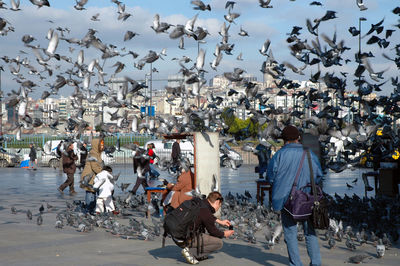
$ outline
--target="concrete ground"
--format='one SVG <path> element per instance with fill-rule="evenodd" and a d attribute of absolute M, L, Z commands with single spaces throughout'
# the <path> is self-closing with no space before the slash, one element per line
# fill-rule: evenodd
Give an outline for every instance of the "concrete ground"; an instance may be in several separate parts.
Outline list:
<path fill-rule="evenodd" d="M 78 195 L 71 197 L 67 193 L 62 197 L 55 189 L 66 177 L 49 174 L 49 169 L 40 169 L 34 173 L 21 169 L 0 169 L 0 177 L 2 181 L 2 190 L 0 194 L 0 265 L 133 265 L 187 265 L 180 253 L 180 249 L 173 243 L 171 239 L 167 239 L 165 248 L 161 248 L 161 237 L 157 237 L 154 241 L 128 240 L 115 236 L 101 228 L 95 228 L 93 232 L 85 233 L 77 232 L 75 228 L 66 226 L 62 229 L 55 229 L 56 213 L 61 210 L 65 209 L 66 201 L 71 202 L 76 199 L 82 200 L 84 196 L 83 191 L 77 187 Z M 226 239 L 222 250 L 211 255 L 209 260 L 201 261 L 200 265 L 288 265 L 286 247 L 282 239 L 273 249 L 268 249 L 261 230 L 257 235 L 257 244 L 251 244 L 242 240 Z M 332 250 L 328 249 L 327 244 L 322 235 L 320 242 L 320 248 L 323 260 L 323 265 L 344 265 L 349 257 L 359 254 L 366 254 L 371 257 L 365 260 L 366 265 L 400 265 L 399 246 L 394 247 L 386 251 L 384 258 L 377 259 L 374 245 L 369 243 L 352 252 L 347 249 L 344 242 L 338 243 L 336 248 Z M 36 220 L 41 204 L 45 207 L 42 226 L 37 226 Z M 299 243 L 304 266 L 309 264 L 304 242 Z M 29 208 L 34 216 L 32 220 L 27 219 L 26 212 Z M 122 223 L 128 223 L 127 218 L 119 217 Z M 13 205 L 17 210 L 16 214 L 10 213 Z M 46 207 L 47 202 L 53 206 L 49 211 Z"/>

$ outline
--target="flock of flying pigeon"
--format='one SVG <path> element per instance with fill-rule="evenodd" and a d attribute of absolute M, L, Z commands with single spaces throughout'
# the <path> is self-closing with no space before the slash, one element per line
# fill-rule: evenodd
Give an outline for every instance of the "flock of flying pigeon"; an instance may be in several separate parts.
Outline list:
<path fill-rule="evenodd" d="M 229 81 L 244 89 L 244 93 L 233 89 L 226 92 L 227 96 L 238 95 L 237 107 L 244 108 L 260 126 L 258 138 L 268 141 L 276 139 L 285 124 L 294 122 L 301 125 L 304 131 L 320 136 L 320 141 L 333 149 L 335 160 L 342 163 L 341 167 L 333 164 L 332 169 L 345 169 L 347 164 L 342 152 L 356 149 L 367 150 L 369 141 L 379 127 L 392 124 L 400 114 L 398 105 L 400 84 L 397 77 L 390 78 L 395 91 L 389 96 L 380 96 L 373 99 L 367 98 L 373 91 L 380 91 L 380 87 L 387 82 L 384 76 L 385 70 L 375 71 L 369 61 L 374 56 L 371 52 L 353 53 L 358 66 L 351 76 L 359 94 L 348 96 L 346 92 L 347 72 L 335 71 L 352 60 L 346 53 L 350 48 L 345 46 L 344 40 L 339 41 L 335 31 L 332 37 L 318 31 L 318 26 L 336 19 L 337 12 L 328 9 L 324 16 L 305 20 L 306 29 L 312 36 L 311 41 L 302 37 L 302 27 L 294 26 L 287 39 L 291 55 L 304 66 L 298 67 L 289 61 L 278 62 L 274 57 L 270 48 L 271 42 L 268 38 L 259 50 L 264 59 L 259 70 L 272 76 L 281 96 L 291 91 L 297 102 L 303 102 L 304 106 L 296 104 L 292 110 L 277 108 L 267 100 L 271 88 L 265 88 L 244 79 L 245 69 L 238 68 L 223 74 Z M 27 34 L 21 37 L 21 41 L 27 51 L 21 54 L 33 54 L 36 60 L 32 61 L 19 55 L 13 58 L 6 54 L 0 58 L 8 67 L 19 87 L 17 91 L 13 90 L 4 98 L 8 106 L 14 106 L 18 109 L 19 122 L 6 131 L 16 133 L 19 139 L 23 130 L 47 125 L 56 131 L 61 122 L 54 111 L 51 123 L 45 125 L 41 119 L 31 117 L 27 114 L 28 94 L 36 90 L 42 90 L 42 99 L 59 94 L 59 90 L 66 86 L 74 87 L 74 91 L 70 97 L 72 106 L 77 111 L 68 119 L 66 128 L 79 134 L 89 126 L 83 118 L 85 110 L 81 101 L 95 102 L 107 95 L 107 107 L 136 109 L 140 108 L 129 101 L 128 96 L 147 98 L 143 91 L 146 85 L 131 78 L 125 77 L 129 84 L 129 89 L 121 88 L 116 92 L 105 90 L 109 81 L 103 68 L 108 60 L 116 59 L 111 77 L 121 72 L 127 65 L 117 60 L 128 55 L 134 60 L 133 66 L 140 71 L 146 65 L 168 56 L 165 48 L 158 52 L 152 50 L 141 56 L 133 51 L 120 50 L 114 45 L 105 43 L 97 36 L 98 30 L 89 29 L 83 38 L 74 37 L 68 28 L 58 27 L 47 31 L 48 46 L 44 48 L 35 43 L 38 37 Z M 201 74 L 205 71 L 205 50 L 200 48 L 196 59 L 186 56 L 175 58 L 185 79 L 179 87 L 166 87 L 168 103 L 173 104 L 179 99 L 183 117 L 167 116 L 158 116 L 145 119 L 142 115 L 128 119 L 127 112 L 123 115 L 111 114 L 111 120 L 117 121 L 117 127 L 121 129 L 131 126 L 133 132 L 149 132 L 157 134 L 168 134 L 172 132 L 203 131 L 215 131 L 226 132 L 230 128 L 221 118 L 223 97 L 213 95 L 212 91 L 206 92 L 207 103 L 200 106 L 190 105 L 188 99 L 199 96 L 205 81 Z M 164 34 L 171 39 L 179 40 L 179 48 L 184 49 L 185 39 L 192 38 L 199 42 L 205 41 L 210 32 L 195 24 L 202 12 L 210 12 L 212 7 L 200 0 L 190 1 L 194 9 L 200 11 L 184 25 L 174 25 L 163 21 L 159 14 L 154 15 L 153 25 L 149 25 L 156 34 Z M 377 45 L 387 52 L 382 53 L 387 60 L 393 61 L 396 67 L 400 67 L 400 44 L 390 43 L 400 23 L 384 30 L 383 19 L 372 26 L 362 38 L 369 38 L 366 45 Z M 224 56 L 233 56 L 235 44 L 231 42 L 231 27 L 240 16 L 235 10 L 235 1 L 226 1 L 224 20 L 219 32 L 221 40 L 216 47 L 210 67 L 216 70 Z M 300 84 L 287 78 L 286 71 L 290 71 L 304 76 L 304 69 L 317 64 L 322 65 L 326 71 L 319 70 L 308 79 L 315 83 L 324 83 L 327 88 L 322 92 L 315 88 L 307 90 L 300 89 Z M 117 0 L 111 0 L 117 7 L 118 20 L 126 21 L 132 15 L 125 10 L 125 4 Z M 15 30 L 7 19 L 0 16 L 0 35 L 4 38 Z M 59 42 L 68 42 L 71 54 L 76 49 L 81 49 L 75 59 L 69 55 L 56 53 Z M 20 1 L 10 0 L 10 7 L 0 0 L 0 8 L 19 12 Z M 99 57 L 85 63 L 85 54 L 90 47 L 99 52 Z M 39 8 L 50 7 L 50 2 L 46 0 L 29 0 Z M 338 117 L 339 111 L 349 109 L 353 112 L 352 124 L 347 117 Z M 75 9 L 85 13 L 87 0 L 76 1 Z M 259 0 L 260 8 L 273 8 L 271 0 L 265 1 Z M 123 39 L 128 41 L 141 33 L 127 31 Z M 361 33 L 353 26 L 349 28 L 349 36 L 356 37 Z M 362 0 L 356 0 L 357 7 L 362 11 L 367 8 Z M 38 76 L 45 84 L 35 84 L 29 76 Z M 249 102 L 256 102 L 264 107 L 264 111 L 257 110 Z M 246 38 L 249 34 L 241 25 L 239 35 Z M 379 106 L 387 116 L 381 118 L 376 112 Z M 285 114 L 287 121 L 277 121 L 277 115 Z M 91 21 L 99 21 L 100 13 L 91 16 Z M 60 69 L 59 61 L 66 63 L 68 69 Z M 400 6 L 391 11 L 396 15 L 400 15 Z M 313 1 L 311 6 L 323 6 L 321 2 Z M 261 131 L 261 126 L 266 122 L 269 126 Z M 397 132 L 390 131 L 392 137 L 397 137 Z M 243 60 L 241 52 L 236 60 Z M 106 133 L 110 129 L 103 125 L 103 129 Z M 318 103 L 319 111 L 312 110 Z M 388 55 L 393 49 L 396 55 Z M 332 97 L 338 102 L 335 107 Z M 229 114 L 234 114 L 234 110 L 228 110 Z"/>
<path fill-rule="evenodd" d="M 287 95 L 290 91 L 297 102 L 292 111 L 276 106 L 269 101 L 268 93 L 272 90 L 244 80 L 245 69 L 236 68 L 231 72 L 223 72 L 224 78 L 244 89 L 244 93 L 231 88 L 226 93 L 227 97 L 234 95 L 238 96 L 237 107 L 246 109 L 253 121 L 259 124 L 258 139 L 267 141 L 276 140 L 285 124 L 292 123 L 300 124 L 304 131 L 319 136 L 322 143 L 331 148 L 325 151 L 336 162 L 329 167 L 336 171 L 345 170 L 350 164 L 344 153 L 355 150 L 366 151 L 371 143 L 371 138 L 379 127 L 391 125 L 396 121 L 400 113 L 398 105 L 400 84 L 397 77 L 389 78 L 395 91 L 389 96 L 380 96 L 372 99 L 367 97 L 389 81 L 384 76 L 385 70 L 374 70 L 370 61 L 373 52 L 353 53 L 358 66 L 354 73 L 335 71 L 352 60 L 343 39 L 339 41 L 336 31 L 331 35 L 317 32 L 320 24 L 329 23 L 337 17 L 337 11 L 327 10 L 325 16 L 306 19 L 305 28 L 312 37 L 308 40 L 302 37 L 303 27 L 294 26 L 287 39 L 291 54 L 301 67 L 287 61 L 279 62 L 274 57 L 270 48 L 271 41 L 267 39 L 259 51 L 263 58 L 260 71 L 273 77 L 280 96 Z M 159 59 L 168 56 L 165 48 L 158 52 L 151 50 L 144 56 L 102 41 L 97 35 L 97 30 L 89 29 L 83 38 L 74 37 L 69 28 L 57 27 L 47 31 L 48 46 L 44 48 L 35 43 L 38 37 L 27 34 L 21 37 L 21 44 L 27 49 L 20 54 L 34 54 L 35 60 L 30 61 L 28 57 L 4 55 L 0 58 L 8 67 L 20 89 L 8 92 L 5 98 L 7 105 L 18 109 L 19 122 L 6 130 L 15 133 L 20 140 L 22 131 L 44 126 L 55 129 L 65 121 L 59 121 L 56 110 L 51 110 L 52 120 L 48 124 L 27 114 L 28 94 L 41 89 L 42 99 L 59 94 L 59 90 L 67 86 L 75 89 L 70 96 L 72 107 L 76 110 L 66 122 L 66 129 L 78 135 L 89 126 L 83 118 L 84 111 L 83 100 L 93 103 L 107 95 L 107 107 L 135 109 L 139 107 L 131 103 L 128 96 L 148 98 L 143 92 L 146 85 L 126 76 L 130 88 L 121 88 L 116 91 L 105 91 L 109 82 L 107 74 L 112 77 L 121 72 L 127 65 L 119 60 L 129 55 L 138 71 Z M 131 132 L 148 132 L 156 134 L 168 134 L 172 132 L 205 131 L 219 131 L 224 135 L 230 127 L 219 117 L 223 111 L 233 116 L 234 108 L 225 111 L 222 105 L 223 97 L 214 95 L 209 89 L 206 94 L 207 103 L 197 106 L 190 105 L 188 98 L 198 97 L 205 83 L 202 73 L 206 71 L 205 50 L 199 49 L 197 57 L 171 58 L 177 61 L 185 80 L 178 87 L 166 87 L 167 96 L 166 101 L 174 106 L 179 101 L 183 116 L 157 116 L 144 119 L 144 115 L 128 118 L 127 111 L 122 115 L 111 113 L 111 120 L 117 121 L 117 129 L 131 128 Z M 199 0 L 190 2 L 198 13 L 183 25 L 174 25 L 163 21 L 159 14 L 154 15 L 153 25 L 149 25 L 155 34 L 165 34 L 166 38 L 177 39 L 179 49 L 184 49 L 184 41 L 190 38 L 203 43 L 210 34 L 205 28 L 195 25 L 202 12 L 212 12 L 212 7 Z M 372 25 L 363 38 L 369 38 L 366 45 L 376 45 L 385 50 L 381 55 L 400 68 L 400 44 L 393 44 L 391 40 L 400 24 L 385 29 L 384 19 Z M 235 9 L 235 1 L 226 1 L 226 13 L 219 33 L 221 40 L 216 47 L 210 67 L 216 70 L 224 56 L 233 56 L 235 43 L 230 42 L 232 34 L 231 27 L 241 15 Z M 323 83 L 327 86 L 322 92 L 315 88 L 305 90 L 300 88 L 300 84 L 286 77 L 288 70 L 303 76 L 306 68 L 318 64 L 322 67 L 308 79 L 315 83 Z M 0 17 L 0 39 L 14 32 L 13 26 L 5 17 Z M 118 20 L 125 21 L 132 15 L 125 10 L 125 4 L 117 0 L 111 0 L 117 7 Z M 71 55 L 75 49 L 80 49 L 76 58 L 70 55 L 57 53 L 59 42 L 68 42 Z M 8 9 L 16 12 L 20 11 L 20 1 L 10 0 L 10 6 L 0 0 L 0 9 Z M 353 81 L 358 90 L 358 95 L 346 95 L 346 83 L 349 77 L 353 77 Z M 85 54 L 90 47 L 98 51 L 99 57 L 85 63 Z M 50 7 L 50 0 L 29 0 L 39 8 Z M 89 0 L 76 1 L 75 9 L 87 13 L 85 6 Z M 352 122 L 346 117 L 339 117 L 339 111 L 348 109 L 353 113 Z M 259 7 L 267 9 L 274 8 L 271 1 L 259 0 Z M 114 73 L 105 73 L 104 68 L 107 61 L 115 60 L 112 66 Z M 141 33 L 127 31 L 123 38 L 127 42 Z M 351 38 L 362 34 L 352 25 L 348 30 Z M 355 0 L 360 11 L 368 9 L 362 0 Z M 245 37 L 250 34 L 240 26 L 239 36 Z M 91 16 L 91 21 L 100 21 L 100 13 Z M 397 132 L 387 130 L 391 138 L 397 138 Z M 390 11 L 396 15 L 400 15 L 400 6 Z M 40 85 L 33 82 L 31 76 L 39 77 Z M 259 111 L 251 102 L 259 104 L 265 110 Z M 313 1 L 310 5 L 323 7 L 321 2 Z M 384 117 L 376 115 L 379 108 L 383 109 Z M 283 114 L 286 120 L 278 121 L 276 116 Z M 60 61 L 67 65 L 66 69 L 60 69 Z M 397 146 L 393 146 L 386 154 L 393 153 Z M 251 136 L 244 130 L 244 140 Z M 110 131 L 106 125 L 102 125 L 105 132 Z M 236 59 L 243 60 L 241 52 Z M 336 99 L 337 105 L 333 104 L 332 98 Z M 319 111 L 313 110 L 319 104 Z M 267 122 L 267 128 L 260 129 Z M 0 72 L 7 69 L 1 66 Z"/>

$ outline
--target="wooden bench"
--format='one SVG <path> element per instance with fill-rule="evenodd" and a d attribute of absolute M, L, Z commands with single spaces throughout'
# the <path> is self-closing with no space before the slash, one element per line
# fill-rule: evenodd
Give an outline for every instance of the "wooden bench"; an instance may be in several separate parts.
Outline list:
<path fill-rule="evenodd" d="M 265 191 L 268 191 L 269 197 L 269 206 L 271 206 L 272 198 L 272 194 L 271 192 L 272 188 L 271 184 L 267 181 L 263 179 L 258 179 L 260 180 L 256 180 L 257 188 L 257 193 L 256 195 L 257 203 L 259 203 L 263 204 L 264 202 Z"/>

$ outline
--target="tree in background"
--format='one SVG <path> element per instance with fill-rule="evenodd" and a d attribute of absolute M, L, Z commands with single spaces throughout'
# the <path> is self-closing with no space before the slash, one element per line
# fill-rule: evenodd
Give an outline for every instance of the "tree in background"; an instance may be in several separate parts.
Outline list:
<path fill-rule="evenodd" d="M 221 117 L 228 128 L 226 133 L 233 135 L 237 140 L 242 140 L 251 137 L 256 138 L 259 131 L 263 129 L 267 126 L 267 123 L 260 125 L 257 120 L 250 117 L 245 120 L 239 118 L 234 115 L 234 110 L 231 108 L 225 108 L 221 114 Z"/>

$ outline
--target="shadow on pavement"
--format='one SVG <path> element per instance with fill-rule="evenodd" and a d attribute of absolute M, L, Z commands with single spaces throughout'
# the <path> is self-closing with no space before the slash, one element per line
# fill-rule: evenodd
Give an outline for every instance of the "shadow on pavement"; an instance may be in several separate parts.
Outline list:
<path fill-rule="evenodd" d="M 223 247 L 221 251 L 235 258 L 241 259 L 241 258 L 253 261 L 256 263 L 263 265 L 276 265 L 276 262 L 286 265 L 288 262 L 288 257 L 277 254 L 269 253 L 267 249 L 262 249 L 258 246 L 253 246 L 238 244 L 227 243 L 225 242 Z"/>
<path fill-rule="evenodd" d="M 238 244 L 226 243 L 225 241 L 223 248 L 219 251 L 215 253 L 211 253 L 210 259 L 216 258 L 218 261 L 218 252 L 223 252 L 228 255 L 234 258 L 250 260 L 258 264 L 265 265 L 276 265 L 276 263 L 280 263 L 286 265 L 288 261 L 287 257 L 278 254 L 268 253 L 268 250 L 265 250 L 257 246 L 250 246 Z M 166 258 L 171 259 L 175 259 L 178 261 L 184 261 L 180 253 L 181 249 L 174 245 L 168 245 L 163 248 L 159 248 L 151 250 L 149 250 L 149 254 L 153 256 L 156 259 L 161 259 Z"/>
<path fill-rule="evenodd" d="M 180 253 L 182 249 L 172 243 L 170 244 L 166 243 L 166 245 L 164 248 L 162 247 L 156 249 L 150 250 L 149 249 L 149 254 L 153 256 L 156 259 L 168 258 L 171 259 L 176 259 L 180 261 L 184 261 Z M 171 240 L 170 240 L 171 242 L 173 241 Z"/>

